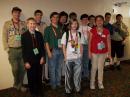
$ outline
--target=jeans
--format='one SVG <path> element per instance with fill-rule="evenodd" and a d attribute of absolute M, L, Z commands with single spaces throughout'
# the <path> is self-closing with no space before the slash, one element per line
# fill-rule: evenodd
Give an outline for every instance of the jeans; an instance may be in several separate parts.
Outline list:
<path fill-rule="evenodd" d="M 88 45 L 83 45 L 83 50 L 82 63 L 82 77 L 85 78 L 83 77 L 87 78 L 85 77 L 89 78 L 90 71 L 89 70 L 89 64 L 88 51 Z"/>
<path fill-rule="evenodd" d="M 49 58 L 48 62 L 49 62 L 48 66 L 49 64 L 49 70 L 50 80 L 50 84 L 53 89 L 57 88 L 56 87 L 56 86 L 60 86 L 61 84 L 61 65 L 63 61 L 63 53 L 61 49 L 53 49 L 52 54 L 52 58 Z"/>

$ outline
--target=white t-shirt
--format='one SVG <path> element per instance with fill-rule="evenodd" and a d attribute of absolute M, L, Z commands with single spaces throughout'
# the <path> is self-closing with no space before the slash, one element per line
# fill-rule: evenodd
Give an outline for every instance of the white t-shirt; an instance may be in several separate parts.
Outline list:
<path fill-rule="evenodd" d="M 80 47 L 81 41 L 79 34 L 78 35 L 78 47 L 76 51 L 76 54 L 75 52 L 75 48 L 72 48 L 71 43 L 72 42 L 68 42 L 71 40 L 70 32 L 69 31 L 69 36 L 67 45 L 66 52 L 67 60 L 69 60 L 76 59 L 81 57 Z M 66 37 L 66 33 L 64 33 L 61 40 L 61 44 L 65 45 L 66 47 L 66 39 L 67 41 Z M 72 33 L 73 38 L 75 39 L 76 35 L 76 33 Z"/>
<path fill-rule="evenodd" d="M 81 32 L 81 43 L 84 44 L 88 44 L 88 32 L 90 32 L 91 28 L 92 27 L 86 26 L 88 25 L 84 26 L 80 25 L 79 30 L 77 31 Z"/>

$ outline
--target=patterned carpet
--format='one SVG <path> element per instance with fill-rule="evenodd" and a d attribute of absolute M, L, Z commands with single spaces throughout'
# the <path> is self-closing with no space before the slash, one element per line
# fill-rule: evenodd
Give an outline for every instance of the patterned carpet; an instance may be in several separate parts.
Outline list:
<path fill-rule="evenodd" d="M 82 81 L 82 90 L 83 94 L 82 96 L 78 95 L 75 93 L 74 92 L 73 97 L 130 97 L 130 62 L 125 62 L 125 63 L 123 62 L 121 66 L 122 68 L 122 70 L 121 71 L 117 70 L 116 69 L 112 71 L 112 70 L 105 71 L 104 74 L 104 85 L 105 89 L 103 90 L 99 90 L 98 88 L 95 90 L 90 90 L 89 87 L 89 83 L 86 81 Z M 29 92 L 24 93 L 20 91 L 18 91 L 12 88 L 8 88 L 10 89 L 0 90 L 0 97 L 30 97 L 29 94 Z M 51 90 L 49 86 L 45 86 L 44 91 L 45 89 L 44 93 L 45 91 L 45 97 L 65 97 L 63 96 L 64 92 L 64 86 L 59 89 L 55 90 Z"/>

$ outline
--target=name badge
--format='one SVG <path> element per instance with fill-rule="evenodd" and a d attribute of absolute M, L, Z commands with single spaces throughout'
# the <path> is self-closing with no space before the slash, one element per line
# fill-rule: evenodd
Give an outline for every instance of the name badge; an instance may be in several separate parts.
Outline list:
<path fill-rule="evenodd" d="M 39 54 L 39 52 L 37 48 L 36 48 L 34 49 L 33 50 L 34 54 L 37 55 Z"/>
<path fill-rule="evenodd" d="M 10 28 L 9 31 L 9 35 L 12 36 L 10 35 L 15 35 L 15 29 L 14 28 Z"/>
<path fill-rule="evenodd" d="M 21 35 L 16 35 L 15 38 L 16 41 L 21 41 Z"/>
<path fill-rule="evenodd" d="M 107 37 L 105 36 L 107 35 L 102 35 L 103 38 Z"/>
<path fill-rule="evenodd" d="M 101 50 L 105 48 L 105 44 L 102 42 L 98 43 L 97 46 L 98 50 Z"/>
<path fill-rule="evenodd" d="M 62 39 L 58 39 L 58 47 L 61 48 L 62 47 L 61 40 Z"/>

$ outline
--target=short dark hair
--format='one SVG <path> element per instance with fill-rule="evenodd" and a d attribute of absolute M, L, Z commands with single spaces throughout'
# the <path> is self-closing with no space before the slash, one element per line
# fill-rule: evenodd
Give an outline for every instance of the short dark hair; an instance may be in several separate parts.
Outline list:
<path fill-rule="evenodd" d="M 59 13 L 59 21 L 62 16 L 66 16 L 66 23 L 68 19 L 68 14 L 64 11 L 63 11 Z"/>
<path fill-rule="evenodd" d="M 33 17 L 29 17 L 26 21 L 27 21 L 27 23 L 31 20 L 36 22 L 36 21 Z"/>
<path fill-rule="evenodd" d="M 15 11 L 23 12 L 22 11 L 19 7 L 13 7 L 12 9 L 12 13 Z"/>
<path fill-rule="evenodd" d="M 38 9 L 38 11 L 37 9 L 34 13 L 34 17 L 37 13 L 41 13 L 43 16 L 43 12 L 42 11 Z"/>
<path fill-rule="evenodd" d="M 77 14 L 75 12 L 71 12 L 69 15 L 69 18 L 73 17 L 71 16 L 76 16 L 77 18 Z"/>
<path fill-rule="evenodd" d="M 108 15 L 112 16 L 111 15 L 111 13 L 107 12 L 105 13 L 105 17 Z"/>
<path fill-rule="evenodd" d="M 97 18 L 101 18 L 104 22 L 104 17 L 101 15 L 97 15 L 95 18 L 95 22 L 97 19 Z"/>
<path fill-rule="evenodd" d="M 79 28 L 79 23 L 77 19 L 71 19 L 69 22 L 69 31 L 71 28 L 72 23 L 76 21 L 77 23 L 77 31 Z"/>
<path fill-rule="evenodd" d="M 55 15 L 59 15 L 59 13 L 57 12 L 52 12 L 50 15 L 50 19 Z"/>
<path fill-rule="evenodd" d="M 95 18 L 95 16 L 94 15 L 90 15 L 88 18 L 89 21 L 91 18 Z"/>
<path fill-rule="evenodd" d="M 118 14 L 117 13 L 116 18 L 119 17 L 123 17 L 122 14 Z"/>
<path fill-rule="evenodd" d="M 81 21 L 83 18 L 88 18 L 88 15 L 86 14 L 82 14 L 80 18 Z"/>
<path fill-rule="evenodd" d="M 64 11 L 63 11 L 59 13 L 59 17 L 64 16 L 66 16 L 68 19 L 68 14 Z"/>

